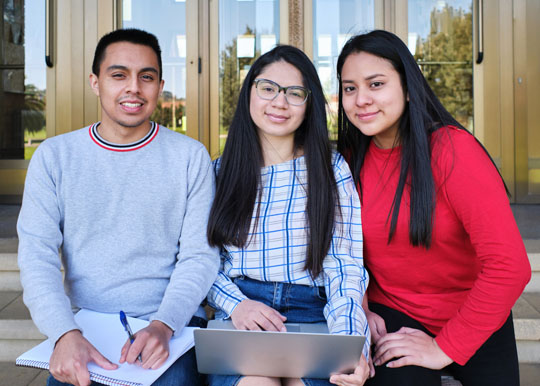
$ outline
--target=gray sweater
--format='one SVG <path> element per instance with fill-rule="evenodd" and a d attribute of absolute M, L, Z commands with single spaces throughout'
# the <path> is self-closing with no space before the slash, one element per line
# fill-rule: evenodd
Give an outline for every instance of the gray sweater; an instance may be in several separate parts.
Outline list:
<path fill-rule="evenodd" d="M 22 206 L 18 222 L 19 248 L 19 262 L 25 302 L 37 327 L 54 341 L 71 329 L 78 329 L 71 310 L 81 308 L 114 313 L 124 310 L 128 315 L 150 320 L 160 320 L 176 331 L 186 325 L 198 308 L 216 277 L 219 264 L 218 250 L 208 246 L 206 235 L 207 220 L 214 193 L 213 171 L 207 151 L 199 142 L 156 125 L 146 138 L 131 146 L 109 146 L 97 134 L 93 126 L 48 139 L 37 148 L 28 169 Z M 65 270 L 64 282 L 60 270 L 62 262 Z"/>

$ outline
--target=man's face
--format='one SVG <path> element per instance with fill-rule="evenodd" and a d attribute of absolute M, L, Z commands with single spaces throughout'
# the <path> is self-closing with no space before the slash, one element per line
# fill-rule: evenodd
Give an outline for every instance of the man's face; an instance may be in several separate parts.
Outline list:
<path fill-rule="evenodd" d="M 156 107 L 157 100 L 163 88 L 164 81 L 159 79 L 159 68 L 157 56 L 153 50 L 148 46 L 124 42 L 117 42 L 108 46 L 105 51 L 104 59 L 101 63 L 99 77 L 94 74 L 90 74 L 90 84 L 93 90 L 100 98 L 102 113 L 102 124 L 105 129 L 120 129 L 131 128 L 134 132 L 140 130 L 145 131 L 149 129 L 148 123 L 151 115 Z"/>

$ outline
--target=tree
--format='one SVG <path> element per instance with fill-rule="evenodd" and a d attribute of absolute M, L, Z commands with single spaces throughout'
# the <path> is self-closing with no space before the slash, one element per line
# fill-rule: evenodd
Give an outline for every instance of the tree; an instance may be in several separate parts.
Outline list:
<path fill-rule="evenodd" d="M 158 100 L 156 108 L 152 114 L 150 118 L 153 121 L 157 122 L 162 125 L 172 129 L 173 128 L 172 115 L 172 104 L 175 103 L 175 114 L 176 126 L 178 126 L 182 120 L 182 118 L 185 114 L 185 98 L 173 98 L 171 91 L 164 91 L 161 98 Z M 185 128 L 181 128 L 181 129 L 185 131 Z"/>
<path fill-rule="evenodd" d="M 260 52 L 256 52 L 254 58 L 237 58 L 237 39 L 234 37 L 230 45 L 226 45 L 224 50 L 221 53 L 220 78 L 221 79 L 220 98 L 220 126 L 223 130 L 227 131 L 232 122 L 237 104 L 242 80 L 240 74 L 241 69 L 249 68 L 260 54 Z M 256 33 L 247 25 L 246 30 L 244 34 L 249 35 L 253 35 Z"/>
<path fill-rule="evenodd" d="M 44 129 L 46 124 L 45 117 L 45 108 L 46 104 L 45 97 L 45 90 L 39 90 L 34 84 L 29 84 L 25 86 L 24 101 L 24 107 L 22 111 L 22 123 L 25 131 L 31 133 L 36 133 Z"/>
<path fill-rule="evenodd" d="M 425 77 L 437 96 L 448 111 L 462 124 L 469 129 L 473 115 L 473 76 L 472 59 L 473 55 L 472 38 L 472 11 L 457 10 L 447 5 L 441 10 L 434 9 L 431 14 L 431 32 L 425 40 L 419 39 L 415 58 L 420 66 Z"/>
<path fill-rule="evenodd" d="M 220 115 L 221 119 L 220 126 L 226 130 L 228 130 L 228 128 L 232 122 L 238 99 L 240 87 L 237 54 L 237 39 L 235 38 L 230 45 L 226 45 L 221 54 L 221 63 L 220 76 L 221 80 L 220 99 Z"/>

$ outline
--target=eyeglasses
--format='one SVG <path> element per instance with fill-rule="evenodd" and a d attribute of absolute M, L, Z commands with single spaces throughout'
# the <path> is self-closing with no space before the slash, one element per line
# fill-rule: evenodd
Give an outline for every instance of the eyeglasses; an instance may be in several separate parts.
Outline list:
<path fill-rule="evenodd" d="M 264 79 L 263 78 L 254 80 L 255 85 L 257 94 L 260 98 L 267 100 L 272 100 L 276 98 L 283 89 L 285 96 L 288 103 L 292 105 L 300 105 L 304 104 L 307 100 L 310 93 L 309 89 L 299 86 L 282 87 L 278 84 L 270 80 Z"/>

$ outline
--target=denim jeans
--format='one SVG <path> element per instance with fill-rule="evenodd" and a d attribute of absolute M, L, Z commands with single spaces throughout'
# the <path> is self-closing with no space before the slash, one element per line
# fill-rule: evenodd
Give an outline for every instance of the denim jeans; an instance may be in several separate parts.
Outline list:
<path fill-rule="evenodd" d="M 152 385 L 155 386 L 159 386 L 200 385 L 205 385 L 206 376 L 198 373 L 197 368 L 195 352 L 194 348 L 192 348 L 174 362 Z M 206 327 L 206 322 L 204 319 L 194 316 L 189 324 L 192 327 Z M 49 375 L 47 382 L 47 386 L 73 386 L 69 384 L 57 381 L 52 375 Z M 101 384 L 92 381 L 91 386 L 100 386 Z"/>
<path fill-rule="evenodd" d="M 315 287 L 277 282 L 263 282 L 244 277 L 232 279 L 246 297 L 261 302 L 275 309 L 283 315 L 287 317 L 287 322 L 292 323 L 326 323 L 323 311 L 327 301 L 324 287 Z M 224 375 L 210 374 L 208 378 L 210 386 L 233 386 L 238 384 L 242 377 L 241 375 Z M 326 386 L 331 385 L 327 379 L 302 378 L 303 383 L 308 386 Z M 225 314 L 221 311 L 216 312 L 216 319 L 224 318 Z"/>

